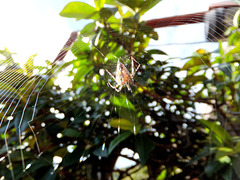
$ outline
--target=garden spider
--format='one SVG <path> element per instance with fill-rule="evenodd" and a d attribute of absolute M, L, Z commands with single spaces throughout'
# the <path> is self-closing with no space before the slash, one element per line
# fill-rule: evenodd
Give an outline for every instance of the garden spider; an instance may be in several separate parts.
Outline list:
<path fill-rule="evenodd" d="M 136 73 L 140 67 L 140 65 L 131 55 L 131 74 L 124 65 L 118 59 L 116 70 L 116 77 L 106 69 L 105 69 L 108 73 L 114 80 L 117 84 L 113 86 L 113 85 L 110 84 L 110 82 L 108 82 L 109 85 L 118 92 L 120 92 L 123 86 L 126 85 L 129 91 L 131 91 L 131 89 L 129 85 L 129 82 L 131 85 L 135 85 L 134 84 L 132 80 L 134 77 Z M 134 60 L 138 65 L 135 71 L 134 70 Z"/>

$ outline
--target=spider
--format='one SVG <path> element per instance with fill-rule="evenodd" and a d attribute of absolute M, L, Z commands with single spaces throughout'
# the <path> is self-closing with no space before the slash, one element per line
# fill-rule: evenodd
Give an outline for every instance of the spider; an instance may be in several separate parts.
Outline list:
<path fill-rule="evenodd" d="M 131 89 L 129 85 L 129 82 L 132 85 L 134 85 L 133 81 L 132 81 L 136 73 L 140 67 L 140 65 L 132 56 L 131 59 L 131 74 L 124 65 L 118 59 L 116 70 L 116 77 L 114 77 L 114 75 L 106 69 L 105 69 L 108 73 L 114 80 L 117 84 L 113 86 L 109 81 L 108 83 L 109 85 L 118 92 L 120 92 L 123 86 L 126 85 L 129 91 L 131 91 Z M 135 71 L 134 69 L 134 60 L 138 65 L 136 69 Z"/>

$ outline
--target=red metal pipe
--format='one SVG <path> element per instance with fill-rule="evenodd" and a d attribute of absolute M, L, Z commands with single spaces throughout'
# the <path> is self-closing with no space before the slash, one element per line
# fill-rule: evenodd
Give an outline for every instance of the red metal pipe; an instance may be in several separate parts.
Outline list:
<path fill-rule="evenodd" d="M 61 50 L 53 62 L 54 63 L 56 63 L 58 60 L 59 62 L 63 60 L 71 46 L 77 38 L 78 36 L 78 32 L 74 31 L 75 32 L 72 32 L 69 38 L 62 49 Z"/>
<path fill-rule="evenodd" d="M 204 21 L 204 16 L 206 12 L 199 12 L 201 13 L 196 13 L 183 15 L 170 17 L 163 18 L 159 19 L 155 19 L 146 21 L 146 25 L 153 27 L 153 28 L 166 27 L 179 25 L 188 24 L 202 22 Z"/>
<path fill-rule="evenodd" d="M 215 3 L 210 5 L 209 7 L 209 11 L 210 10 L 217 8 L 223 8 L 221 7 L 225 8 L 234 7 L 239 7 L 240 5 L 236 2 L 231 1 L 227 1 L 225 2 Z"/>
<path fill-rule="evenodd" d="M 195 23 L 204 22 L 204 19 L 205 13 L 209 12 L 207 11 L 203 12 L 201 12 L 190 14 L 183 15 L 170 17 L 162 18 L 158 19 L 154 19 L 146 21 L 146 25 L 148 25 L 154 28 L 165 27 L 180 25 L 189 24 Z M 216 8 L 224 8 L 235 7 L 239 7 L 239 5 L 237 2 L 227 1 L 228 2 L 215 3 L 210 5 L 209 7 L 209 11 Z"/>

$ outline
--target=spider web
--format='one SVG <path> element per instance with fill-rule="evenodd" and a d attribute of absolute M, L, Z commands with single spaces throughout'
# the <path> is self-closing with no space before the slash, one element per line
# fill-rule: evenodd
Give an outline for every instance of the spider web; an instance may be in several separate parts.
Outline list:
<path fill-rule="evenodd" d="M 66 107 L 74 102 L 74 95 L 79 98 L 83 95 L 92 92 L 79 90 L 79 92 L 65 92 L 56 85 L 51 88 L 56 94 L 53 93 L 51 98 L 44 102 L 42 100 L 51 90 L 47 89 L 49 81 L 55 78 L 59 80 L 58 76 L 63 72 L 60 71 L 65 64 L 48 67 L 49 71 L 45 72 L 40 69 L 37 77 L 30 81 L 30 78 L 22 75 L 16 75 L 9 73 L 1 74 L 1 78 L 7 78 L 10 84 L 16 78 L 19 84 L 15 84 L 17 93 L 7 85 L 0 85 L 5 90 L 0 92 L 1 110 L 0 108 L 1 122 L 0 128 L 2 136 L 0 141 L 3 148 L 1 148 L 1 167 L 5 167 L 9 169 L 10 175 L 3 174 L 1 178 L 7 178 L 18 179 L 25 176 L 31 177 L 31 170 L 37 167 L 38 160 L 44 161 L 46 166 L 52 166 L 50 174 L 54 175 L 59 166 L 62 161 L 60 154 L 54 155 L 52 161 L 43 155 L 50 146 L 47 142 L 47 136 L 42 135 L 49 129 L 56 133 L 56 139 L 61 147 L 64 141 L 64 136 L 71 134 L 71 142 L 67 143 L 68 152 L 73 152 L 76 147 L 77 139 L 81 134 L 85 128 L 94 123 L 94 127 L 90 133 L 94 134 L 100 123 L 101 119 L 97 118 L 93 120 L 94 114 L 111 119 L 117 112 L 118 116 L 112 124 L 115 129 L 111 133 L 120 135 L 123 128 L 121 125 L 126 113 L 130 117 L 133 133 L 136 134 L 138 123 L 136 113 L 132 111 L 133 105 L 133 101 L 138 109 L 134 111 L 141 114 L 137 115 L 144 118 L 142 120 L 149 124 L 150 131 L 157 137 L 162 136 L 152 127 L 157 123 L 151 116 L 142 110 L 141 103 L 138 97 L 134 97 L 134 92 L 138 90 L 138 87 L 131 87 L 133 92 L 128 91 L 125 85 L 120 93 L 117 92 L 106 84 L 100 87 L 97 93 L 99 96 L 102 91 L 110 95 L 111 99 L 101 98 L 97 97 L 93 99 L 89 98 L 82 99 L 81 104 L 76 104 L 72 105 L 64 112 L 59 111 L 62 107 Z M 183 41 L 177 44 L 173 48 L 172 43 L 168 44 L 154 42 L 149 48 L 159 46 L 168 51 L 169 46 L 171 50 L 185 45 L 187 50 L 191 52 L 200 47 L 212 52 L 218 45 L 214 47 L 212 43 L 207 42 L 197 43 L 195 48 L 191 45 L 195 42 L 185 42 Z M 114 56 L 110 61 L 101 64 L 111 72 L 115 71 L 117 62 L 119 58 L 126 66 L 129 71 L 131 71 L 130 61 L 128 56 L 118 57 Z M 61 120 L 65 118 L 68 113 L 77 108 L 80 109 L 77 116 L 69 116 L 70 123 L 57 131 L 53 130 L 54 124 L 61 124 Z M 79 127 L 79 133 L 73 136 L 70 132 L 69 128 L 79 121 L 83 121 L 84 128 Z M 148 99 L 140 94 L 140 98 L 148 103 L 148 106 L 158 112 L 160 107 L 158 101 L 153 101 L 149 102 Z M 141 85 L 147 76 L 144 72 L 144 66 L 140 70 L 136 75 L 135 81 Z M 100 77 L 108 81 L 114 82 L 107 72 L 103 73 L 103 68 L 98 71 Z M 106 146 L 105 141 L 100 148 L 99 152 L 95 152 L 100 160 L 104 155 Z M 49 104 L 49 112 L 40 112 L 41 115 L 36 116 L 40 107 L 45 104 Z M 79 162 L 84 162 L 89 158 L 84 151 L 79 158 Z M 53 101 L 59 98 L 65 99 L 56 106 Z M 125 100 L 125 108 L 116 104 L 121 100 Z M 110 131 L 110 123 L 103 123 L 103 127 Z M 42 122 L 41 118 L 49 116 L 50 121 Z M 156 56 L 156 60 L 148 63 L 149 67 L 157 61 L 160 57 Z M 1 67 L 7 67 L 10 61 L 6 61 Z M 30 158 L 29 151 L 35 156 L 34 160 Z M 135 159 L 139 159 L 139 154 L 132 154 Z M 99 104 L 102 106 L 99 110 L 93 107 Z M 164 99 L 165 102 L 171 104 L 172 100 Z M 41 126 L 39 131 L 35 132 L 36 127 Z M 30 70 L 34 64 L 28 64 Z M 170 27 L 166 27 L 165 31 L 169 31 Z M 196 28 L 200 27 L 197 25 L 191 25 Z M 187 30 L 180 29 L 180 33 Z M 10 141 L 10 136 L 15 138 Z M 168 72 L 164 75 L 168 78 Z M 172 57 L 167 57 L 168 61 Z M 179 58 L 174 58 L 174 62 Z M 231 72 L 231 68 L 226 70 Z M 98 81 L 93 78 L 93 82 Z M 183 64 L 179 63 L 180 68 Z M 159 34 L 165 34 L 160 31 Z M 128 153 L 132 153 L 129 149 Z M 46 138 L 45 141 L 41 138 Z M 102 54 L 100 50 L 96 49 Z M 207 67 L 208 64 L 204 62 Z M 166 58 L 165 56 L 160 58 Z M 165 62 L 162 59 L 160 61 Z M 15 158 L 17 155 L 19 158 Z M 172 29 L 175 30 L 174 26 Z"/>

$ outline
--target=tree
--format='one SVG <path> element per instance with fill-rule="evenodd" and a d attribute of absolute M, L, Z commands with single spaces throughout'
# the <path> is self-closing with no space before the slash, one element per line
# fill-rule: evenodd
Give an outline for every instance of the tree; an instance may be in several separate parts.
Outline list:
<path fill-rule="evenodd" d="M 33 67 L 34 56 L 30 57 L 24 68 L 19 67 L 13 60 L 10 52 L 6 50 L 0 52 L 7 58 L 2 62 L 6 67 L 1 73 L 0 77 L 2 106 L 0 116 L 2 117 L 0 131 L 2 135 L 1 140 L 1 174 L 8 179 L 12 178 L 21 179 L 33 178 L 40 179 L 122 179 L 127 177 L 131 179 L 230 179 L 234 177 L 239 177 L 239 150 L 238 128 L 235 124 L 239 109 L 239 94 L 238 90 L 239 78 L 238 66 L 239 60 L 238 36 L 239 31 L 237 27 L 231 29 L 232 34 L 228 40 L 235 48 L 227 53 L 224 53 L 220 43 L 219 56 L 214 58 L 205 50 L 199 48 L 181 69 L 172 65 L 162 58 L 168 56 L 161 50 L 148 48 L 149 39 L 158 39 L 158 34 L 141 20 L 141 16 L 159 2 L 159 0 L 145 1 L 139 0 L 129 1 L 97 0 L 94 7 L 82 2 L 72 2 L 66 5 L 59 15 L 66 17 L 80 19 L 91 19 L 92 21 L 83 28 L 71 49 L 76 58 L 63 64 L 58 62 L 52 63 L 48 62 L 48 67 Z M 116 68 L 116 63 L 118 59 L 130 70 L 132 57 L 141 65 L 134 79 L 135 87 L 131 85 L 132 91 L 128 91 L 125 86 L 119 93 L 107 85 L 107 82 L 115 83 L 105 69 L 113 72 Z M 72 87 L 63 92 L 59 86 L 55 85 L 54 80 L 58 78 L 57 73 L 71 66 L 68 76 L 73 77 Z M 119 157 L 124 157 L 134 161 L 134 165 L 124 169 L 114 169 L 115 163 Z M 212 108 L 209 118 L 196 112 L 196 103 L 203 103 Z M 125 147 L 132 151 L 132 156 L 127 156 L 120 153 Z M 187 75 L 183 77 L 178 77 L 177 72 L 187 71 Z M 198 84 L 203 86 L 196 92 L 192 91 Z M 33 73 L 34 68 L 40 70 L 37 75 Z M 211 77 L 207 78 L 207 71 L 211 71 Z M 134 60 L 133 66 L 137 69 L 137 64 Z M 55 157 L 61 157 L 57 163 Z"/>

